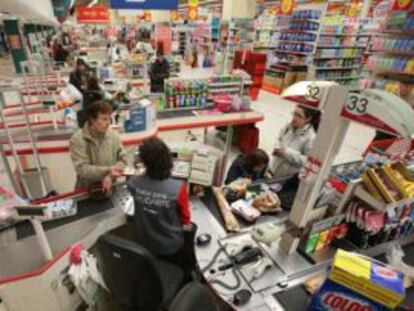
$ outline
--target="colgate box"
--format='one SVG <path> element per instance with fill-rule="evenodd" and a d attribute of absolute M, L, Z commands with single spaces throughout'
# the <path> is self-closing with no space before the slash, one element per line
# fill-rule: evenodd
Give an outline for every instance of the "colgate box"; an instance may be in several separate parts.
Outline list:
<path fill-rule="evenodd" d="M 321 288 L 312 300 L 308 310 L 351 311 L 381 311 L 395 309 L 402 301 L 405 295 L 405 291 L 403 283 L 403 274 L 395 271 L 384 265 L 372 261 L 368 258 L 354 253 L 338 250 L 335 256 L 331 271 L 327 279 Z"/>

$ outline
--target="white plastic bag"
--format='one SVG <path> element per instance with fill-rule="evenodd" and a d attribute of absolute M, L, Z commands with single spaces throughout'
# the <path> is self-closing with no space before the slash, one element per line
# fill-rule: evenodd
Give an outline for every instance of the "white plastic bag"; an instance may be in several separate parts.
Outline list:
<path fill-rule="evenodd" d="M 62 89 L 62 90 L 59 94 L 60 98 L 63 100 L 70 100 L 73 102 L 75 102 L 82 101 L 83 97 L 81 92 L 74 86 L 72 84 L 68 83 L 66 87 Z"/>
<path fill-rule="evenodd" d="M 72 281 L 75 285 L 81 296 L 88 305 L 91 306 L 95 305 L 98 293 L 99 293 L 99 286 L 107 290 L 107 288 L 101 275 L 97 267 L 97 263 L 96 258 L 85 250 L 82 250 L 81 255 L 81 264 L 72 264 L 70 268 L 68 273 Z"/>

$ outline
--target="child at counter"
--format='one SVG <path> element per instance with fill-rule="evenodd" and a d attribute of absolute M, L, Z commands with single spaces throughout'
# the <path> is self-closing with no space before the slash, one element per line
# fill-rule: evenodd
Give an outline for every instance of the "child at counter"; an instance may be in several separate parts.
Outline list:
<path fill-rule="evenodd" d="M 228 172 L 226 177 L 225 184 L 229 184 L 234 181 L 240 178 L 248 178 L 254 181 L 266 178 L 265 175 L 269 162 L 269 157 L 266 152 L 260 149 L 254 149 L 250 154 L 246 155 L 239 155 L 233 162 Z"/>

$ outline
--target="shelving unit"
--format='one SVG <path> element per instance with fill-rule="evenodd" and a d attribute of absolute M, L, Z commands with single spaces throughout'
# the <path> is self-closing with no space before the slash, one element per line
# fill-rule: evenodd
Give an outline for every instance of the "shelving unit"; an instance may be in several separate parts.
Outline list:
<path fill-rule="evenodd" d="M 370 74 L 364 81 L 364 86 L 367 87 L 382 89 L 395 94 L 399 96 L 414 106 L 414 15 L 414 10 L 408 10 L 404 11 L 390 11 L 382 29 L 378 32 L 382 35 L 374 38 L 372 45 L 377 54 L 369 56 L 366 67 Z"/>
<path fill-rule="evenodd" d="M 341 84 L 352 85 L 357 84 L 357 80 L 361 78 L 362 57 L 363 51 L 367 48 L 359 40 L 367 35 L 359 33 L 359 25 L 357 20 L 350 20 L 341 16 L 325 16 L 322 20 L 316 52 L 313 56 L 313 61 L 310 67 L 310 73 L 311 79 L 320 80 L 331 80 Z"/>
<path fill-rule="evenodd" d="M 255 34 L 254 30 L 254 20 L 250 19 L 232 19 L 229 26 L 228 38 L 227 42 L 226 53 L 227 63 L 228 69 L 232 69 L 233 60 L 235 55 L 235 51 L 245 49 L 249 50 L 253 50 Z"/>

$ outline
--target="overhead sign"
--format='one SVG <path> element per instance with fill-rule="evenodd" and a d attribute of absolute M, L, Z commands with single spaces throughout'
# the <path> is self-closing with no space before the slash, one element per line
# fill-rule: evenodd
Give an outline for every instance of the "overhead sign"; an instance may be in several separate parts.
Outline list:
<path fill-rule="evenodd" d="M 280 7 L 280 14 L 285 15 L 291 15 L 293 12 L 294 7 L 295 3 L 295 1 L 293 0 L 281 0 Z"/>
<path fill-rule="evenodd" d="M 393 11 L 400 11 L 407 10 L 412 7 L 412 4 L 413 0 L 395 0 L 393 6 Z"/>
<path fill-rule="evenodd" d="M 196 20 L 198 17 L 198 0 L 189 0 L 188 5 L 188 19 L 191 20 Z"/>
<path fill-rule="evenodd" d="M 83 6 L 78 6 L 76 10 L 77 19 L 78 23 L 90 24 L 109 23 L 109 20 L 110 16 L 108 8 L 105 6 L 95 6 L 91 7 Z"/>
<path fill-rule="evenodd" d="M 178 10 L 178 0 L 111 0 L 110 3 L 111 8 L 115 9 L 146 10 Z"/>

